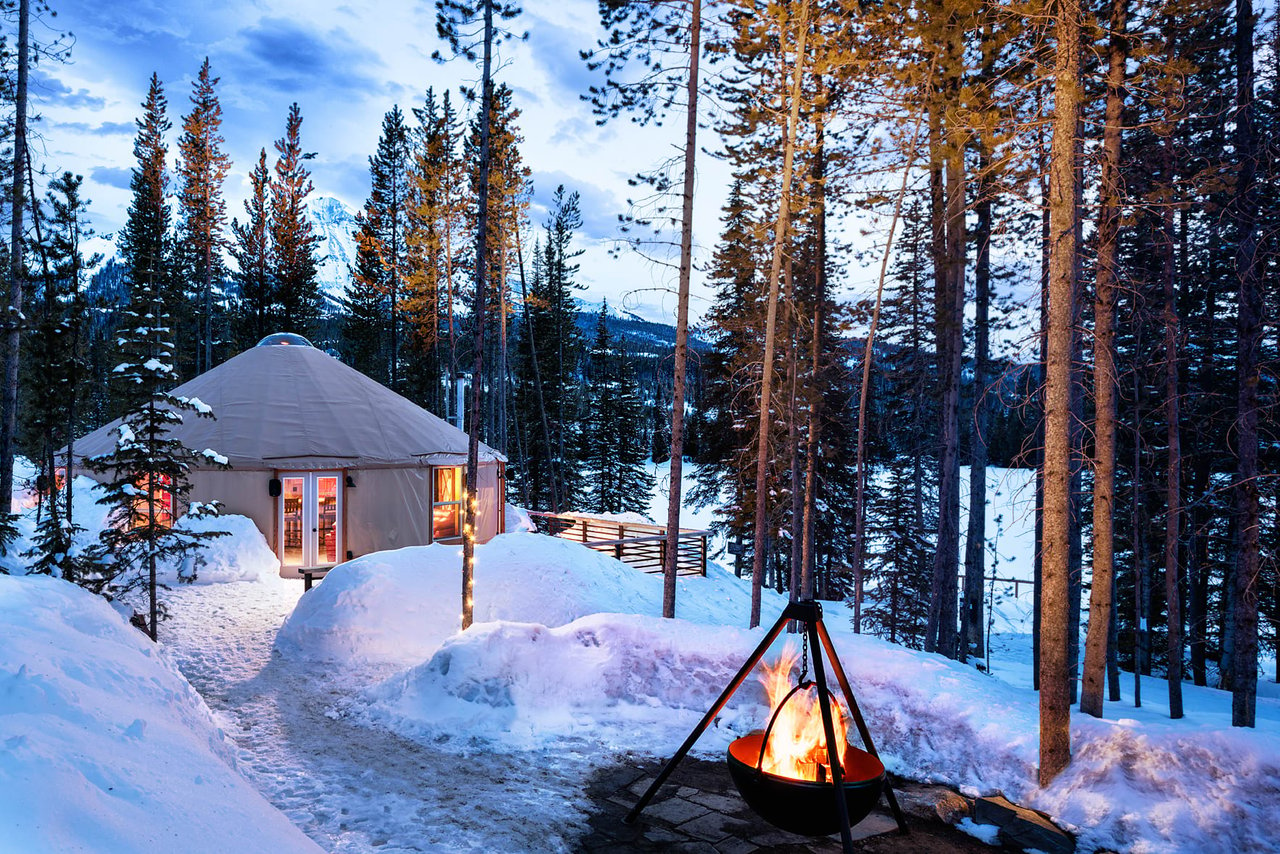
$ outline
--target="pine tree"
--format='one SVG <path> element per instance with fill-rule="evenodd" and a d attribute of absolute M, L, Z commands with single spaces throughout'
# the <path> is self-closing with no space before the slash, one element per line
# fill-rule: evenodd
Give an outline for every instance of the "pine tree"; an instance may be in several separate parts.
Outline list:
<path fill-rule="evenodd" d="M 100 262 L 98 254 L 86 260 L 81 253 L 81 241 L 94 235 L 85 218 L 88 203 L 79 195 L 83 177 L 67 172 L 52 181 L 45 202 L 47 213 L 38 206 L 31 207 L 36 239 L 32 254 L 38 259 L 39 272 L 33 279 L 41 284 L 35 300 L 35 315 L 28 358 L 24 365 L 27 381 L 25 413 L 33 459 L 38 462 L 41 506 L 32 548 L 27 552 L 33 573 L 55 574 L 69 581 L 79 581 L 84 562 L 81 556 L 73 554 L 74 535 L 79 531 L 72 519 L 72 458 L 77 419 L 77 403 L 85 389 L 80 351 L 80 331 L 84 323 L 85 305 L 80 288 L 82 272 Z M 66 446 L 65 477 L 59 476 L 55 450 Z"/>
<path fill-rule="evenodd" d="M 365 213 L 361 212 L 357 217 L 356 245 L 357 255 L 346 289 L 347 310 L 343 318 L 344 352 L 351 365 L 361 372 L 382 382 L 387 382 L 390 362 L 386 343 L 389 311 L 389 298 L 381 282 L 384 272 L 377 248 L 377 237 Z"/>
<path fill-rule="evenodd" d="M 302 163 L 310 157 L 302 151 L 300 133 L 302 118 L 297 102 L 290 107 L 284 136 L 274 144 L 278 155 L 270 188 L 270 224 L 274 295 L 279 331 L 290 331 L 308 335 L 318 322 L 322 306 L 322 299 L 316 279 L 317 262 L 315 253 L 318 242 L 305 209 L 305 202 L 313 189 L 309 171 Z"/>
<path fill-rule="evenodd" d="M 203 373 L 214 366 L 215 322 L 214 289 L 226 276 L 221 252 L 225 244 L 226 208 L 222 185 L 230 169 L 230 159 L 222 148 L 224 140 L 221 134 L 222 113 L 215 89 L 220 79 L 211 76 L 209 60 L 206 56 L 193 86 L 192 109 L 182 120 L 182 133 L 178 141 L 178 218 L 181 252 L 198 294 L 199 315 L 198 330 L 195 340 L 195 373 Z"/>
<path fill-rule="evenodd" d="M 138 133 L 134 145 L 134 156 L 138 160 L 131 177 L 132 201 L 119 240 L 119 254 L 126 267 L 126 276 L 131 290 L 144 289 L 158 301 L 164 314 L 168 317 L 178 300 L 174 290 L 170 210 L 168 199 L 167 145 L 164 137 L 172 126 L 166 116 L 167 102 L 158 76 L 153 73 L 143 108 L 143 116 L 137 120 Z M 119 401 L 122 412 L 134 409 L 141 400 L 126 391 L 125 399 Z"/>
<path fill-rule="evenodd" d="M 682 152 L 681 229 L 669 446 L 669 485 L 663 617 L 674 618 L 683 466 L 690 287 L 692 271 L 693 214 L 698 120 L 698 100 L 703 22 L 702 0 L 644 3 L 600 3 L 601 22 L 610 37 L 597 43 L 597 52 L 584 55 L 590 70 L 604 69 L 606 80 L 604 87 L 591 87 L 590 99 L 597 115 L 608 118 L 625 111 L 641 126 L 662 117 L 678 105 L 683 88 L 685 136 Z M 660 168 L 641 180 L 664 190 L 673 189 Z M 631 61 L 645 69 L 637 81 L 625 80 L 622 72 Z"/>
<path fill-rule="evenodd" d="M 409 250 L 406 241 L 410 231 L 411 182 L 409 172 L 411 155 L 409 133 L 402 111 L 396 106 L 384 116 L 377 152 L 369 159 L 371 185 L 357 237 L 361 261 L 353 272 L 359 280 L 359 288 L 377 290 L 386 297 L 389 369 L 378 372 L 386 375 L 392 388 L 398 390 L 402 387 L 401 336 L 405 283 L 408 278 Z"/>
<path fill-rule="evenodd" d="M 457 271 L 463 267 L 457 256 L 465 238 L 467 205 L 467 167 L 458 145 L 462 135 L 461 122 L 446 89 L 438 102 L 433 89 L 428 89 L 422 107 L 413 109 L 419 128 L 410 177 L 413 189 L 409 232 L 406 241 L 412 261 L 407 284 L 406 311 L 417 362 L 413 384 L 427 407 L 444 416 L 450 416 L 454 404 L 448 388 L 458 369 L 458 325 L 455 313 L 458 292 Z"/>
<path fill-rule="evenodd" d="M 12 172 L 7 176 L 11 180 L 8 300 L 4 342 L 4 381 L 3 396 L 0 402 L 0 503 L 0 552 L 4 549 L 16 534 L 9 509 L 13 490 L 14 443 L 17 430 L 21 324 L 25 269 L 23 220 L 27 200 L 25 191 L 26 175 L 29 164 L 29 142 L 27 136 L 28 90 L 31 44 L 29 32 L 30 16 L 30 0 L 19 0 L 17 38 L 18 53 L 14 95 L 15 112 L 13 130 Z"/>
<path fill-rule="evenodd" d="M 169 324 L 156 290 L 146 278 L 132 283 L 130 307 L 119 342 L 123 360 L 112 372 L 124 398 L 132 403 L 120 426 L 114 451 L 85 461 L 92 471 L 107 476 L 99 502 L 111 508 L 107 526 L 101 533 L 97 558 L 103 569 L 93 585 L 110 598 L 129 597 L 135 591 L 145 590 L 149 608 L 147 631 L 155 641 L 158 623 L 166 614 L 159 597 L 158 565 L 166 562 L 179 564 L 178 579 L 184 582 L 193 581 L 199 564 L 184 561 L 207 540 L 224 532 L 195 532 L 174 525 L 184 509 L 191 519 L 218 514 L 217 504 L 188 504 L 190 467 L 195 464 L 225 468 L 226 460 L 210 448 L 196 452 L 169 435 L 171 429 L 182 422 L 187 412 L 197 417 L 214 417 L 211 409 L 199 399 L 176 396 L 165 390 L 177 383 Z"/>
<path fill-rule="evenodd" d="M 608 331 L 608 305 L 605 301 L 598 315 L 593 343 L 588 354 L 587 384 L 588 392 L 587 410 L 583 428 L 581 459 L 585 469 L 583 505 L 588 511 L 612 513 L 631 512 L 645 514 L 654 483 L 645 463 L 646 451 L 643 441 L 642 423 L 643 413 L 632 370 L 625 354 L 616 352 Z"/>
<path fill-rule="evenodd" d="M 239 344 L 241 348 L 250 346 L 278 329 L 278 312 L 275 283 L 276 277 L 272 253 L 273 228 L 270 202 L 273 192 L 266 152 L 262 148 L 257 164 L 250 174 L 250 196 L 243 202 L 246 215 L 244 224 L 234 219 L 231 226 L 236 241 L 230 251 L 237 265 L 236 277 L 240 293 L 238 310 Z"/>
<path fill-rule="evenodd" d="M 574 235 L 581 224 L 578 193 L 566 193 L 562 185 L 555 192 L 542 239 L 534 251 L 532 279 L 525 307 L 525 321 L 521 334 L 517 400 L 518 419 L 527 432 L 527 485 L 537 507 L 549 506 L 554 493 L 561 509 L 573 508 L 582 496 L 578 459 L 581 444 L 578 421 L 581 408 L 578 373 L 583 347 L 581 333 L 577 325 L 577 305 L 571 292 L 581 287 L 576 281 L 578 250 L 573 248 Z M 541 442 L 540 432 L 544 417 L 549 435 Z"/>

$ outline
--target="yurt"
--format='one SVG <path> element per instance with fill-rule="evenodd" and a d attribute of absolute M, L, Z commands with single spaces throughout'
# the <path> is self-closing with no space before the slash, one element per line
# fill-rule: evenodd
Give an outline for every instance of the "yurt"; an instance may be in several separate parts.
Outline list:
<path fill-rule="evenodd" d="M 277 334 L 175 389 L 173 394 L 201 400 L 212 408 L 215 419 L 188 416 L 169 434 L 197 452 L 210 449 L 228 458 L 230 469 L 193 468 L 191 501 L 221 501 L 223 512 L 251 517 L 281 560 L 281 576 L 310 579 L 341 562 L 368 552 L 459 539 L 468 438 L 464 432 L 294 335 Z M 501 531 L 504 518 L 504 456 L 482 443 L 480 453 L 477 537 L 485 542 Z M 96 476 L 82 468 L 83 459 L 111 452 L 115 448 L 117 420 L 75 442 L 78 473 Z"/>

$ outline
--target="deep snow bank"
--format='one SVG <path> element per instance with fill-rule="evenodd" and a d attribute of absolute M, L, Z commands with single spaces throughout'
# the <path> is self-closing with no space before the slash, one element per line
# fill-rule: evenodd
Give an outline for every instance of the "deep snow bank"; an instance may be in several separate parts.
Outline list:
<path fill-rule="evenodd" d="M 0 576 L 0 623 L 6 627 L 0 650 L 0 818 L 5 851 L 105 852 L 181 851 L 194 852 L 319 850 L 230 767 L 231 750 L 201 699 L 153 643 L 122 621 L 106 602 L 65 582 L 43 577 L 19 578 Z"/>
<path fill-rule="evenodd" d="M 196 532 L 223 532 L 225 536 L 216 536 L 204 541 L 194 556 L 184 560 L 186 572 L 195 571 L 195 584 L 209 584 L 245 581 L 257 582 L 279 577 L 279 561 L 254 522 L 246 516 L 228 514 L 219 516 L 198 518 L 182 517 L 176 527 Z M 170 563 L 159 568 L 160 581 L 172 586 L 178 583 L 178 564 Z"/>
<path fill-rule="evenodd" d="M 1101 847 L 1133 852 L 1280 851 L 1272 830 L 1280 820 L 1280 741 L 1273 718 L 1251 733 L 1190 722 L 1074 719 L 1074 762 L 1048 791 L 1035 786 L 1038 742 L 1037 695 L 936 655 L 918 653 L 845 630 L 842 609 L 832 605 L 827 616 L 838 651 L 887 766 L 914 779 L 942 781 L 978 794 L 998 791 L 1041 808 L 1078 828 L 1086 851 Z M 521 748 L 549 747 L 566 738 L 581 738 L 613 750 L 638 750 L 664 756 L 674 751 L 759 641 L 762 632 L 602 613 L 557 628 L 508 622 L 480 625 L 450 639 L 430 660 L 371 689 L 352 709 L 411 737 L 464 744 L 478 737 Z M 695 748 L 702 755 L 720 755 L 731 739 L 764 724 L 766 712 L 753 677 Z"/>
<path fill-rule="evenodd" d="M 314 589 L 304 596 L 277 636 L 277 648 L 285 657 L 332 661 L 377 662 L 409 666 L 424 662 L 445 640 L 459 631 L 461 616 L 461 546 L 435 545 L 371 554 L 338 566 Z M 606 612 L 660 616 L 663 580 L 568 540 L 534 534 L 504 534 L 476 548 L 474 618 L 477 623 L 499 620 L 560 626 L 590 614 Z M 750 601 L 738 579 L 711 565 L 707 577 L 680 578 L 677 600 L 677 616 L 702 624 L 747 624 Z M 769 593 L 764 607 L 765 621 L 772 621 L 784 606 L 781 598 Z"/>

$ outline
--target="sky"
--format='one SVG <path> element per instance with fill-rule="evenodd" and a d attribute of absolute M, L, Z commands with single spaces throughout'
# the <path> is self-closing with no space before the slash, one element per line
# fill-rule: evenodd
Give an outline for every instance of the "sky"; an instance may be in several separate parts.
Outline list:
<path fill-rule="evenodd" d="M 168 96 L 172 151 L 182 116 L 190 108 L 191 83 L 206 55 L 210 60 L 224 112 L 223 136 L 234 167 L 225 187 L 231 215 L 241 215 L 250 169 L 263 147 L 274 160 L 273 141 L 282 136 L 287 109 L 294 100 L 301 106 L 303 149 L 316 155 L 310 162 L 316 195 L 333 196 L 357 209 L 368 195 L 368 156 L 376 147 L 382 116 L 396 103 L 406 111 L 420 104 L 427 86 L 439 91 L 477 82 L 478 71 L 461 59 L 441 65 L 430 57 L 439 47 L 432 2 L 340 2 L 336 0 L 129 0 L 52 0 L 57 15 L 32 26 L 38 41 L 69 32 L 75 40 L 69 63 L 41 61 L 32 76 L 32 109 L 40 115 L 34 152 L 38 163 L 55 175 L 67 169 L 85 176 L 91 216 L 100 235 L 112 236 L 125 220 L 136 120 L 152 72 L 158 74 Z M 497 80 L 512 86 L 524 136 L 521 149 L 536 188 L 531 220 L 540 227 L 557 184 L 580 193 L 584 223 L 581 233 L 583 298 L 609 301 L 656 321 L 674 322 L 674 269 L 653 265 L 627 249 L 611 258 L 619 215 L 628 210 L 628 177 L 678 153 L 677 122 L 641 129 L 623 117 L 601 127 L 581 97 L 594 80 L 577 51 L 592 47 L 600 34 L 595 0 L 558 0 L 554 3 L 528 2 L 512 28 L 529 31 L 529 40 L 501 46 Z M 706 259 L 719 230 L 719 211 L 727 191 L 728 168 L 705 154 L 699 161 L 694 258 Z M 709 293 L 696 272 L 691 309 L 696 318 L 707 309 Z"/>

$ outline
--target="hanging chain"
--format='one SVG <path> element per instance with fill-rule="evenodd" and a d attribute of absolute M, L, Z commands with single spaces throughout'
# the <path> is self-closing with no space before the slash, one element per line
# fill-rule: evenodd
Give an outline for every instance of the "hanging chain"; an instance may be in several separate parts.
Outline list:
<path fill-rule="evenodd" d="M 798 681 L 801 685 L 807 681 L 809 668 L 809 640 L 807 630 L 802 634 L 802 662 Z"/>

